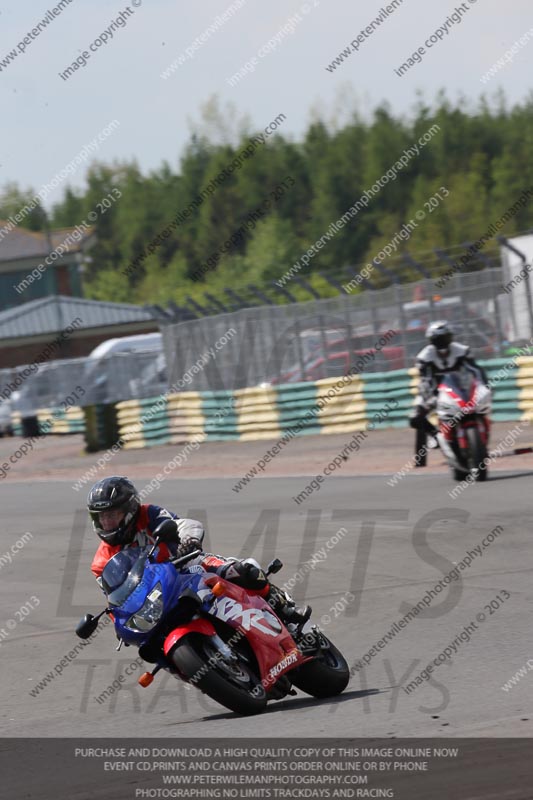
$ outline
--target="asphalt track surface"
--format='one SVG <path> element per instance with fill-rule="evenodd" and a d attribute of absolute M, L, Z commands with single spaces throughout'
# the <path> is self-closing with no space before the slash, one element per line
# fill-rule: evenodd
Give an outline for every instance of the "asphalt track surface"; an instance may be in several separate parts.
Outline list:
<path fill-rule="evenodd" d="M 61 462 L 60 478 L 42 476 L 42 462 L 34 471 L 30 454 L 23 469 L 0 485 L 3 535 L 0 556 L 28 530 L 34 538 L 12 557 L 11 565 L 0 560 L 2 680 L 0 688 L 2 737 L 163 737 L 169 740 L 214 737 L 473 737 L 529 737 L 533 735 L 532 670 L 507 692 L 500 687 L 533 657 L 531 637 L 533 530 L 531 516 L 531 461 L 524 457 L 496 465 L 488 482 L 468 487 L 456 500 L 448 494 L 454 485 L 444 469 L 413 471 L 394 487 L 387 484 L 390 473 L 330 478 L 311 498 L 297 506 L 293 499 L 308 481 L 305 471 L 293 477 L 260 477 L 238 494 L 231 490 L 240 471 L 232 468 L 230 478 L 166 479 L 153 499 L 160 504 L 205 521 L 211 550 L 225 554 L 254 556 L 264 563 L 276 555 L 285 563 L 278 585 L 305 571 L 306 581 L 295 584 L 294 596 L 313 605 L 315 618 L 353 665 L 476 546 L 500 525 L 502 529 L 478 557 L 433 599 L 427 611 L 405 625 L 363 670 L 354 670 L 348 689 L 339 698 L 318 701 L 303 694 L 270 704 L 260 718 L 240 718 L 161 672 L 147 690 L 137 686 L 134 648 L 115 651 L 116 639 L 108 626 L 34 697 L 30 693 L 79 642 L 73 631 L 83 610 L 95 612 L 103 607 L 89 567 L 96 544 L 82 509 L 85 493 L 72 492 Z M 452 659 L 436 667 L 430 679 L 407 694 L 404 688 L 474 620 L 479 619 L 469 642 L 462 641 Z M 131 672 L 121 689 L 101 704 L 95 698 L 128 668 Z M 119 455 L 115 472 L 124 473 L 134 456 L 141 465 L 140 453 Z M 302 448 L 324 448 L 324 437 L 308 437 Z M 224 474 L 223 458 L 212 465 L 219 475 Z M 497 797 L 528 798 L 530 794 L 501 794 Z M 1 441 L 3 454 L 17 442 Z M 479 760 L 479 776 L 484 772 L 486 755 Z M 324 547 L 325 558 L 313 558 Z M 301 570 L 305 561 L 315 566 Z"/>

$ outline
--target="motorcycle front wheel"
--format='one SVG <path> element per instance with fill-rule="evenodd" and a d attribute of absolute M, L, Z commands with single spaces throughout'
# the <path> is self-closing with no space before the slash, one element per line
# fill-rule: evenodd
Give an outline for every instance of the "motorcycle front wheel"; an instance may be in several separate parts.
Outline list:
<path fill-rule="evenodd" d="M 214 645 L 209 636 L 198 634 L 189 634 L 181 639 L 172 653 L 173 662 L 183 677 L 221 705 L 241 715 L 251 715 L 259 713 L 265 708 L 267 700 L 265 690 L 260 680 L 240 654 L 234 649 L 235 661 L 227 660 Z"/>
<path fill-rule="evenodd" d="M 452 475 L 454 480 L 458 482 L 461 482 L 465 480 L 469 474 L 468 470 L 464 470 L 457 468 L 453 467 L 452 470 Z"/>
<path fill-rule="evenodd" d="M 327 647 L 320 650 L 313 660 L 306 663 L 288 673 L 288 677 L 295 686 L 306 693 L 318 698 L 325 698 L 334 696 L 342 693 L 348 684 L 350 677 L 349 667 L 343 655 L 322 632 L 320 637 L 327 643 Z"/>
<path fill-rule="evenodd" d="M 482 482 L 486 480 L 488 472 L 485 460 L 487 457 L 487 450 L 485 445 L 482 440 L 478 427 L 469 427 L 465 430 L 468 446 L 468 462 L 471 472 L 474 476 L 477 482 Z"/>

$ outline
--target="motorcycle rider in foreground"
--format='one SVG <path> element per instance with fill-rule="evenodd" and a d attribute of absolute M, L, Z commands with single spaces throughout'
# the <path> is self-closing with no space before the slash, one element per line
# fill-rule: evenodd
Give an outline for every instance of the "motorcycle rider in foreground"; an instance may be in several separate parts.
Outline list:
<path fill-rule="evenodd" d="M 439 433 L 437 428 L 428 420 L 428 414 L 435 408 L 438 384 L 442 375 L 447 372 L 455 371 L 465 364 L 475 367 L 480 371 L 483 382 L 488 386 L 488 381 L 485 371 L 479 366 L 471 355 L 469 346 L 453 341 L 453 330 L 446 320 L 432 322 L 428 327 L 425 334 L 428 344 L 416 355 L 416 366 L 420 377 L 417 395 L 414 402 L 414 407 L 409 418 L 410 428 L 422 430 L 431 437 L 433 447 L 440 446 L 445 453 L 449 446 L 448 442 L 452 440 L 451 432 Z"/>
<path fill-rule="evenodd" d="M 98 582 L 106 564 L 116 553 L 126 548 L 143 547 L 154 542 L 153 533 L 161 522 L 172 518 L 176 524 L 175 540 L 166 535 L 164 542 L 159 543 L 156 561 L 161 562 L 173 557 L 180 557 L 197 550 L 203 551 L 187 563 L 187 567 L 195 566 L 216 574 L 252 593 L 261 594 L 286 626 L 295 631 L 302 627 L 309 618 L 312 610 L 309 605 L 299 609 L 290 595 L 269 582 L 259 564 L 252 558 L 241 560 L 234 558 L 227 558 L 203 552 L 204 529 L 200 521 L 183 518 L 159 506 L 141 503 L 139 495 L 133 483 L 127 477 L 113 476 L 98 481 L 90 490 L 87 503 L 94 530 L 101 541 L 92 562 L 91 569 Z"/>

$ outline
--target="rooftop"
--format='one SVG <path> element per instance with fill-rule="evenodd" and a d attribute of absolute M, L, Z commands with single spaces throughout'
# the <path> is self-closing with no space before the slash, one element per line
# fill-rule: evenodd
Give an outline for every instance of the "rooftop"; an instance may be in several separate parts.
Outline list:
<path fill-rule="evenodd" d="M 82 298 L 54 295 L 34 300 L 19 306 L 0 312 L 0 339 L 8 339 L 60 332 L 77 320 L 76 329 L 81 330 L 135 322 L 153 321 L 153 315 L 143 307 L 131 304 L 96 301 Z"/>
<path fill-rule="evenodd" d="M 13 226 L 11 222 L 4 220 L 0 220 L 0 262 L 10 261 L 25 258 L 37 258 L 46 257 L 49 253 L 62 244 L 67 253 L 74 253 L 84 249 L 88 241 L 91 237 L 94 229 L 91 227 L 84 231 L 76 227 L 63 228 L 50 231 L 50 243 L 46 233 L 33 231 Z"/>

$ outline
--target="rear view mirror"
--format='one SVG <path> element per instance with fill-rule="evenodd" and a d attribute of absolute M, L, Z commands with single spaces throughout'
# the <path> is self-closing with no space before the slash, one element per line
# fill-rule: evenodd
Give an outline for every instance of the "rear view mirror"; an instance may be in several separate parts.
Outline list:
<path fill-rule="evenodd" d="M 278 572 L 282 569 L 283 565 L 280 559 L 276 558 L 270 562 L 267 568 L 266 575 L 274 574 Z"/>
<path fill-rule="evenodd" d="M 86 614 L 79 622 L 75 632 L 78 637 L 84 639 L 88 639 L 94 632 L 98 626 L 99 617 L 95 617 L 90 614 Z"/>
<path fill-rule="evenodd" d="M 156 527 L 152 535 L 162 541 L 176 541 L 177 527 L 177 522 L 173 519 L 166 519 Z"/>

